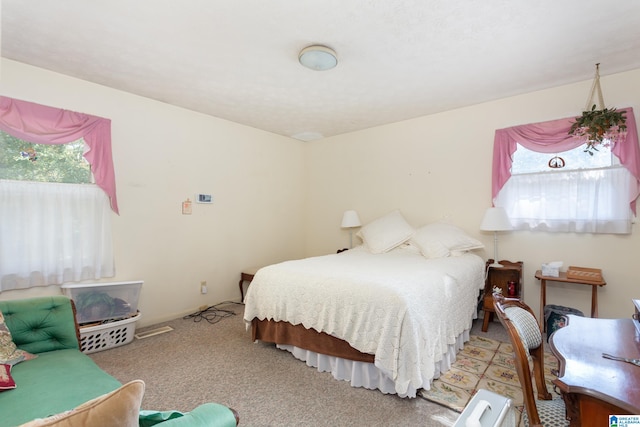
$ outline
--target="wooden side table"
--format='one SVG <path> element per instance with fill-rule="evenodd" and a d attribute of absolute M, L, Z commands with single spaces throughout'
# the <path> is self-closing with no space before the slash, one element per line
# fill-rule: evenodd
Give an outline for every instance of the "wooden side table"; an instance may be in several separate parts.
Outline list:
<path fill-rule="evenodd" d="M 260 268 L 261 267 L 252 267 L 247 269 L 246 269 L 241 272 L 241 278 L 239 282 L 239 287 L 241 294 L 241 302 L 244 302 L 244 292 L 243 285 L 245 281 L 248 282 L 247 288 L 250 285 L 252 280 L 253 280 L 254 276 Z"/>
<path fill-rule="evenodd" d="M 559 277 L 543 276 L 541 270 L 536 270 L 535 277 L 540 280 L 541 285 L 540 298 L 540 314 L 541 330 L 545 332 L 546 326 L 544 320 L 544 308 L 546 304 L 546 282 L 549 281 L 555 282 L 588 285 L 592 286 L 591 317 L 594 318 L 598 317 L 597 294 L 597 288 L 606 285 L 605 279 L 594 281 L 590 281 L 582 279 L 578 279 L 568 278 L 566 272 L 560 272 Z"/>
<path fill-rule="evenodd" d="M 495 261 L 491 259 L 486 262 L 486 274 L 483 301 L 483 308 L 484 314 L 482 331 L 487 333 L 489 323 L 493 318 L 494 313 L 493 298 L 493 287 L 501 289 L 503 295 L 507 297 L 523 299 L 523 288 L 522 279 L 523 261 L 513 262 L 505 260 L 498 261 L 503 267 L 494 267 L 490 265 Z M 516 282 L 515 296 L 509 296 L 508 282 Z"/>

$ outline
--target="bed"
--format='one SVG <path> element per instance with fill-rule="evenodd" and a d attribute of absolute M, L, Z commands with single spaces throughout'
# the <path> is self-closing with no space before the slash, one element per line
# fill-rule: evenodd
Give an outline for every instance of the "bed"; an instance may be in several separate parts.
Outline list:
<path fill-rule="evenodd" d="M 404 219 L 398 211 L 393 211 L 393 222 L 386 216 L 362 228 L 359 235 L 365 243 L 345 252 L 279 263 L 262 268 L 256 273 L 246 295 L 244 319 L 253 339 L 273 343 L 321 371 L 330 371 L 335 378 L 349 381 L 352 386 L 374 389 L 404 397 L 415 397 L 419 389 L 430 389 L 431 381 L 450 368 L 457 352 L 468 339 L 473 319 L 477 317 L 478 295 L 484 284 L 484 260 L 471 251 L 483 245 L 454 226 L 446 224 L 432 224 L 417 230 L 407 224 L 402 233 L 395 232 Z"/>

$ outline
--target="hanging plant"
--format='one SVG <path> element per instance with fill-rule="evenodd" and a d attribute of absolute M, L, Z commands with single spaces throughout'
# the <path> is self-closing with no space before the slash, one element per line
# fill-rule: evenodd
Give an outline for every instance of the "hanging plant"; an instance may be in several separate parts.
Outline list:
<path fill-rule="evenodd" d="M 608 146 L 626 138 L 626 117 L 624 111 L 618 111 L 614 108 L 609 109 L 607 108 L 597 110 L 595 103 L 591 110 L 583 111 L 582 116 L 576 118 L 570 129 L 569 134 L 579 137 L 584 138 L 587 145 L 585 151 L 592 155 L 592 150 L 597 150 L 598 145 Z"/>
<path fill-rule="evenodd" d="M 604 108 L 604 102 L 600 84 L 599 67 L 599 62 L 596 66 L 596 71 L 589 98 L 581 116 L 576 118 L 567 134 L 582 138 L 587 145 L 586 152 L 593 156 L 593 151 L 598 151 L 596 146 L 610 146 L 626 138 L 626 112 L 622 111 L 617 111 L 616 108 Z M 590 109 L 588 108 L 593 99 L 596 90 L 597 90 L 599 101 L 599 110 L 595 103 Z"/>

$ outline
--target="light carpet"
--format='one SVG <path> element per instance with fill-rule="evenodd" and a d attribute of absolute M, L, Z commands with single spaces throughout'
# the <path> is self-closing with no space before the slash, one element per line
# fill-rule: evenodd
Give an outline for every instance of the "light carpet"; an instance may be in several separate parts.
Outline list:
<path fill-rule="evenodd" d="M 461 412 L 478 389 L 486 389 L 512 399 L 517 410 L 517 415 L 519 419 L 524 408 L 523 396 L 514 362 L 513 349 L 511 344 L 480 336 L 472 335 L 469 341 L 459 353 L 456 360 L 451 369 L 433 382 L 430 390 L 420 392 L 421 397 L 456 411 Z M 553 374 L 558 367 L 557 359 L 551 353 L 545 353 L 545 378 L 548 390 L 554 394 L 552 380 L 557 377 Z"/>
<path fill-rule="evenodd" d="M 143 409 L 188 411 L 205 402 L 217 402 L 235 409 L 239 414 L 241 427 L 280 427 L 361 426 L 372 427 L 405 426 L 451 427 L 460 414 L 446 407 L 421 398 L 412 399 L 384 394 L 379 391 L 352 387 L 347 381 L 338 381 L 328 372 L 321 373 L 271 344 L 252 341 L 243 321 L 244 306 L 232 304 L 225 306 L 236 314 L 211 324 L 200 317 L 177 319 L 139 329 L 137 334 L 165 326 L 173 328 L 170 332 L 134 340 L 129 344 L 90 354 L 91 358 L 103 369 L 123 383 L 135 379 L 142 379 L 146 384 Z M 501 324 L 494 323 L 488 333 L 492 338 L 507 339 Z M 481 335 L 482 319 L 474 322 L 473 335 Z"/>

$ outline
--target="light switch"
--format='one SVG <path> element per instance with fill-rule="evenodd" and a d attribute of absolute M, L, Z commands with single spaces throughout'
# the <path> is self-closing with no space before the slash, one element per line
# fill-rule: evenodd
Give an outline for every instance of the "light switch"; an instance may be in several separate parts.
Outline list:
<path fill-rule="evenodd" d="M 213 202 L 213 198 L 211 194 L 206 194 L 200 193 L 196 195 L 196 199 L 197 203 L 211 203 Z"/>

